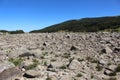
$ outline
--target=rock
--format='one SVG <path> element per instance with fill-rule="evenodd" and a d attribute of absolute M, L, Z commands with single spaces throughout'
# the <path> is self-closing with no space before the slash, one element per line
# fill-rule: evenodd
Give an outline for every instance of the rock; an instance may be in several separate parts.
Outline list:
<path fill-rule="evenodd" d="M 0 63 L 0 72 L 5 71 L 3 70 L 8 69 L 14 67 L 16 66 L 12 63 L 8 61 L 3 61 L 5 62 Z"/>
<path fill-rule="evenodd" d="M 51 63 L 50 66 L 49 64 L 47 68 L 53 68 L 53 65 Z"/>
<path fill-rule="evenodd" d="M 26 60 L 22 62 L 20 66 L 20 68 L 24 68 L 25 69 L 29 66 L 33 64 L 33 61 L 31 60 Z"/>
<path fill-rule="evenodd" d="M 43 46 L 46 46 L 46 43 L 43 43 Z"/>
<path fill-rule="evenodd" d="M 13 68 L 9 68 L 0 73 L 0 80 L 23 80 L 22 73 L 23 72 L 19 71 L 21 70 L 15 67 Z"/>
<path fill-rule="evenodd" d="M 8 59 L 9 58 L 5 55 L 3 54 L 0 54 L 0 61 L 2 61 L 2 62 Z"/>
<path fill-rule="evenodd" d="M 35 55 L 28 52 L 24 53 L 18 56 L 21 57 L 26 57 L 33 56 Z"/>
<path fill-rule="evenodd" d="M 59 79 L 62 80 L 72 80 L 72 77 L 69 75 L 64 75 Z"/>
<path fill-rule="evenodd" d="M 53 65 L 53 67 L 58 68 L 62 66 L 63 66 L 63 62 L 55 61 L 57 62 L 51 62 L 51 65 Z"/>
<path fill-rule="evenodd" d="M 27 47 L 23 47 L 17 48 L 19 47 L 15 45 L 13 46 L 8 47 L 8 49 L 11 48 L 9 49 L 11 50 L 7 50 L 7 56 L 10 58 L 15 58 L 20 57 L 18 56 L 24 53 L 28 52 L 29 51 L 25 48 Z"/>
<path fill-rule="evenodd" d="M 96 80 L 104 80 L 100 77 L 102 76 L 96 75 L 95 74 L 93 79 Z"/>
<path fill-rule="evenodd" d="M 74 61 L 73 59 L 69 66 L 70 69 L 75 70 L 80 70 L 78 69 L 82 66 L 81 65 L 79 61 L 74 59 Z"/>
<path fill-rule="evenodd" d="M 103 60 L 99 60 L 99 64 L 103 65 L 107 65 L 107 62 Z"/>
<path fill-rule="evenodd" d="M 115 47 L 113 51 L 116 53 L 120 52 L 120 47 L 116 47 L 116 49 Z"/>
<path fill-rule="evenodd" d="M 29 70 L 26 72 L 25 73 L 23 76 L 27 78 L 35 78 L 40 76 L 41 74 L 37 71 L 33 70 Z"/>
<path fill-rule="evenodd" d="M 2 75 L 5 70 L 15 67 L 13 63 L 18 63 L 22 64 L 19 67 L 22 71 L 24 75 L 25 80 L 45 80 L 49 76 L 53 80 L 66 80 L 64 79 L 71 80 L 75 80 L 73 79 L 80 80 L 102 80 L 109 79 L 109 77 L 113 76 L 117 78 L 119 80 L 120 73 L 116 72 L 116 74 L 114 74 L 116 67 L 120 64 L 120 37 L 120 33 L 112 33 L 106 32 L 108 33 L 100 32 L 85 33 L 63 32 L 56 32 L 54 33 L 37 33 L 39 34 L 33 33 L 18 34 L 10 35 L 12 34 L 6 35 L 0 35 L 0 73 L 2 73 Z M 10 62 L 9 61 L 10 58 L 16 59 Z M 81 73 L 83 77 L 77 77 L 77 75 L 80 76 L 79 73 Z M 21 63 L 20 59 L 21 57 L 22 61 Z M 34 71 L 28 71 L 32 69 Z M 116 70 L 117 71 L 119 71 L 120 70 Z M 101 52 L 102 49 L 102 54 Z M 37 60 L 39 61 L 34 61 Z"/>
<path fill-rule="evenodd" d="M 0 35 L 3 35 L 2 31 L 1 33 L 0 31 Z"/>
<path fill-rule="evenodd" d="M 105 75 L 112 76 L 116 76 L 116 73 L 110 70 L 105 70 L 104 73 Z"/>
<path fill-rule="evenodd" d="M 117 67 L 117 65 L 110 65 L 109 68 L 110 70 L 114 71 Z"/>
<path fill-rule="evenodd" d="M 73 46 L 69 49 L 72 51 L 76 51 L 77 49 L 77 47 Z"/>
<path fill-rule="evenodd" d="M 107 54 L 114 52 L 109 48 L 111 47 L 106 46 L 105 47 L 102 51 L 104 53 L 109 53 Z"/>

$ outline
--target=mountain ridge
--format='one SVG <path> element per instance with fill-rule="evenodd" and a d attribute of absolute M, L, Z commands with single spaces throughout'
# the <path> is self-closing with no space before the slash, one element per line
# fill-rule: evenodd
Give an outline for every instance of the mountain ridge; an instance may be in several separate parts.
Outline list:
<path fill-rule="evenodd" d="M 29 32 L 31 33 L 35 33 L 44 32 L 54 32 L 63 31 L 78 32 L 95 32 L 102 31 L 108 29 L 106 30 L 111 29 L 112 31 L 116 31 L 119 32 L 119 29 L 117 28 L 120 28 L 120 21 L 119 23 L 120 19 L 120 16 L 108 16 L 104 17 L 100 17 L 88 18 L 77 19 L 65 21 L 57 24 L 52 25 L 42 29 L 37 30 L 33 30 Z"/>

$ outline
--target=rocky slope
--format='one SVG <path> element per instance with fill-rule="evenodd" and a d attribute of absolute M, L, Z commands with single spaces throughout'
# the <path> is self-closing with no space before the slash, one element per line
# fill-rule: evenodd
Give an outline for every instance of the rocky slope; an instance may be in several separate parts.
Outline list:
<path fill-rule="evenodd" d="M 29 33 L 23 34 L 0 34 L 0 80 L 120 80 L 120 33 L 106 33 L 101 32 L 97 33 L 48 33 L 28 34 Z"/>

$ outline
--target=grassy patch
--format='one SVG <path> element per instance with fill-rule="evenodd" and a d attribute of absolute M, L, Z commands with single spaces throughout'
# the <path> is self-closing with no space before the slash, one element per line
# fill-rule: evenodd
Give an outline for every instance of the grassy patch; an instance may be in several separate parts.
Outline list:
<path fill-rule="evenodd" d="M 39 63 L 39 61 L 35 59 L 33 59 L 33 64 L 30 65 L 25 67 L 26 70 L 34 69 L 36 66 L 37 68 L 37 66 Z"/>
<path fill-rule="evenodd" d="M 118 80 L 115 78 L 110 78 L 107 80 Z"/>
<path fill-rule="evenodd" d="M 120 66 L 119 64 L 115 70 L 116 72 L 120 72 Z"/>
<path fill-rule="evenodd" d="M 58 68 L 62 69 L 64 69 L 68 68 L 64 65 Z"/>
<path fill-rule="evenodd" d="M 65 54 L 61 56 L 64 58 L 70 58 L 70 53 L 64 53 Z"/>
<path fill-rule="evenodd" d="M 23 60 L 22 58 L 17 58 L 19 59 L 15 58 L 17 59 L 13 58 L 10 58 L 9 61 L 13 63 L 15 66 L 19 66 Z"/>
<path fill-rule="evenodd" d="M 84 61 L 84 59 L 77 58 L 79 59 L 76 59 L 80 62 Z"/>
<path fill-rule="evenodd" d="M 95 59 L 90 57 L 88 57 L 85 59 L 92 63 L 98 63 L 98 60 Z"/>
<path fill-rule="evenodd" d="M 99 65 L 96 66 L 97 71 L 102 71 L 103 67 Z"/>

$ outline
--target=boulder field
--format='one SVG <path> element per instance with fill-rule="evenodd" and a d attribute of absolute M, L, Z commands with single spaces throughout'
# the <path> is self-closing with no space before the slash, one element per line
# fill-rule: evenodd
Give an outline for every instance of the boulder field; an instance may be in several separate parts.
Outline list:
<path fill-rule="evenodd" d="M 63 32 L 58 32 L 56 33 L 35 33 L 15 34 L 4 34 L 0 33 L 0 80 L 120 80 L 120 33 L 115 33 L 117 32 L 111 33 L 107 32 L 87 33 L 81 33 Z"/>

